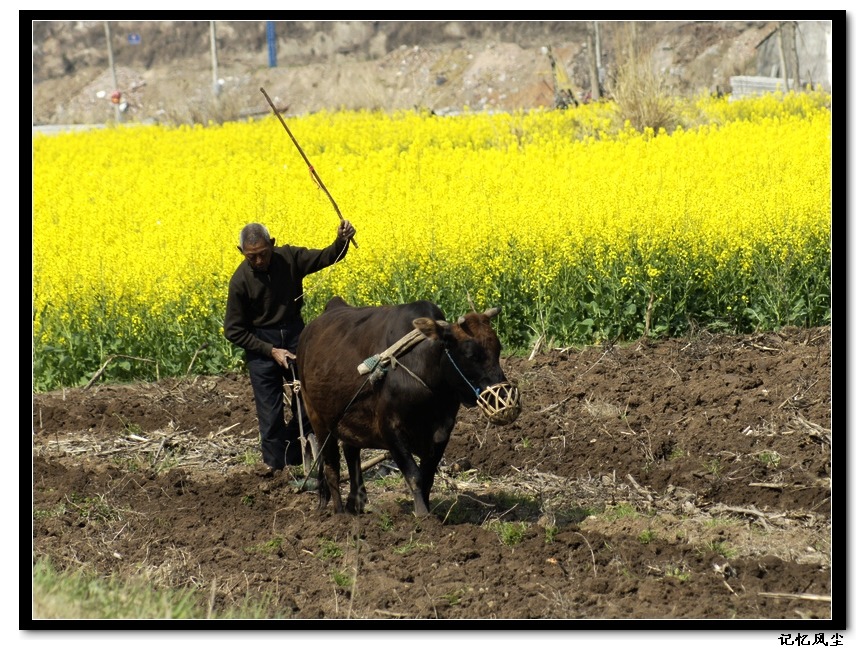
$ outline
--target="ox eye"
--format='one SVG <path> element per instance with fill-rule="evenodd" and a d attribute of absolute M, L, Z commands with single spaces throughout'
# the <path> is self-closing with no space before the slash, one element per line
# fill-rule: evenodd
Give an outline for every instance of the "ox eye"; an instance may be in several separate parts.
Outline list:
<path fill-rule="evenodd" d="M 472 341 L 464 344 L 461 351 L 466 359 L 470 361 L 481 361 L 484 357 L 484 352 L 480 345 Z"/>

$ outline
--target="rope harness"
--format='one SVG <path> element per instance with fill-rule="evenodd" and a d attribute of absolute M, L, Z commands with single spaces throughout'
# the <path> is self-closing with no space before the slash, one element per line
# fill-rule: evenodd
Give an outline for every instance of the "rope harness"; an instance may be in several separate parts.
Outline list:
<path fill-rule="evenodd" d="M 475 394 L 477 405 L 491 422 L 499 425 L 508 424 L 515 421 L 521 411 L 521 403 L 519 391 L 516 387 L 504 382 L 489 386 L 482 391 L 467 378 L 454 360 L 449 351 L 445 348 L 445 353 L 458 374 Z M 426 337 L 418 329 L 414 329 L 385 350 L 363 361 L 357 368 L 359 375 L 370 374 L 368 380 L 374 383 L 382 378 L 392 366 L 400 366 L 426 388 L 431 391 L 424 381 L 396 358 L 409 350 Z M 448 322 L 436 321 L 443 326 L 448 326 Z"/>
<path fill-rule="evenodd" d="M 357 368 L 359 375 L 370 374 L 369 380 L 373 383 L 379 381 L 394 365 L 402 368 L 426 388 L 431 391 L 424 381 L 396 358 L 414 347 L 424 339 L 425 335 L 417 329 L 413 329 L 382 352 L 366 359 Z M 446 321 L 437 321 L 440 326 L 449 326 Z"/>

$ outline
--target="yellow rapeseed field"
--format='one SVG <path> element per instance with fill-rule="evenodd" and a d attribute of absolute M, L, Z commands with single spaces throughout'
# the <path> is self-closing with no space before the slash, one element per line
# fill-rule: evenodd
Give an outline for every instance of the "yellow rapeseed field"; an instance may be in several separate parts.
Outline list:
<path fill-rule="evenodd" d="M 610 338 L 683 333 L 693 323 L 732 330 L 830 321 L 831 114 L 828 96 L 817 91 L 731 102 L 703 98 L 682 104 L 683 125 L 672 132 L 635 132 L 610 104 L 598 103 L 565 110 L 441 117 L 422 113 L 338 112 L 285 118 L 343 213 L 357 228 L 357 244 L 345 260 L 305 281 L 307 321 L 336 293 L 357 304 L 393 303 L 425 298 L 439 303 L 451 319 L 468 310 L 470 298 L 478 309 L 500 304 L 499 332 L 506 346 L 519 351 L 537 339 L 577 344 Z M 34 386 L 42 389 L 85 382 L 109 355 L 125 355 L 110 377 L 123 379 L 185 372 L 196 353 L 200 371 L 218 372 L 237 365 L 240 355 L 222 338 L 221 327 L 228 279 L 242 258 L 236 249 L 239 230 L 250 221 L 264 222 L 278 242 L 317 248 L 332 243 L 338 223 L 336 214 L 275 117 L 255 121 L 192 127 L 133 126 L 33 138 L 33 298 Z"/>

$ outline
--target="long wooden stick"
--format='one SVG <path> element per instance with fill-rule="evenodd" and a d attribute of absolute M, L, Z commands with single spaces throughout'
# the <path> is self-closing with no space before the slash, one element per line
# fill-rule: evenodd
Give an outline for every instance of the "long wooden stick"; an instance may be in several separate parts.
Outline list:
<path fill-rule="evenodd" d="M 822 595 L 808 594 L 777 593 L 773 592 L 758 592 L 759 597 L 760 596 L 793 599 L 818 601 L 823 602 L 831 602 L 831 597 Z"/>
<path fill-rule="evenodd" d="M 260 90 L 266 99 L 275 115 L 276 115 L 308 167 L 310 173 L 317 184 L 325 193 L 333 206 L 340 220 L 345 221 L 336 203 L 294 136 L 287 125 L 283 118 L 262 86 Z M 357 249 L 358 245 L 352 236 L 351 242 Z"/>

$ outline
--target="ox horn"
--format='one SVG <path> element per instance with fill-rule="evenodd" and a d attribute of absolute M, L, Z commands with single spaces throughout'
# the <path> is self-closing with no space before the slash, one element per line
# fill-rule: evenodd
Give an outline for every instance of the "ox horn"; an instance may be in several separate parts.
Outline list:
<path fill-rule="evenodd" d="M 489 308 L 482 313 L 489 318 L 492 318 L 498 315 L 501 311 L 501 307 L 496 307 L 492 308 Z M 466 321 L 465 316 L 460 316 L 457 321 L 457 325 L 462 326 Z"/>

